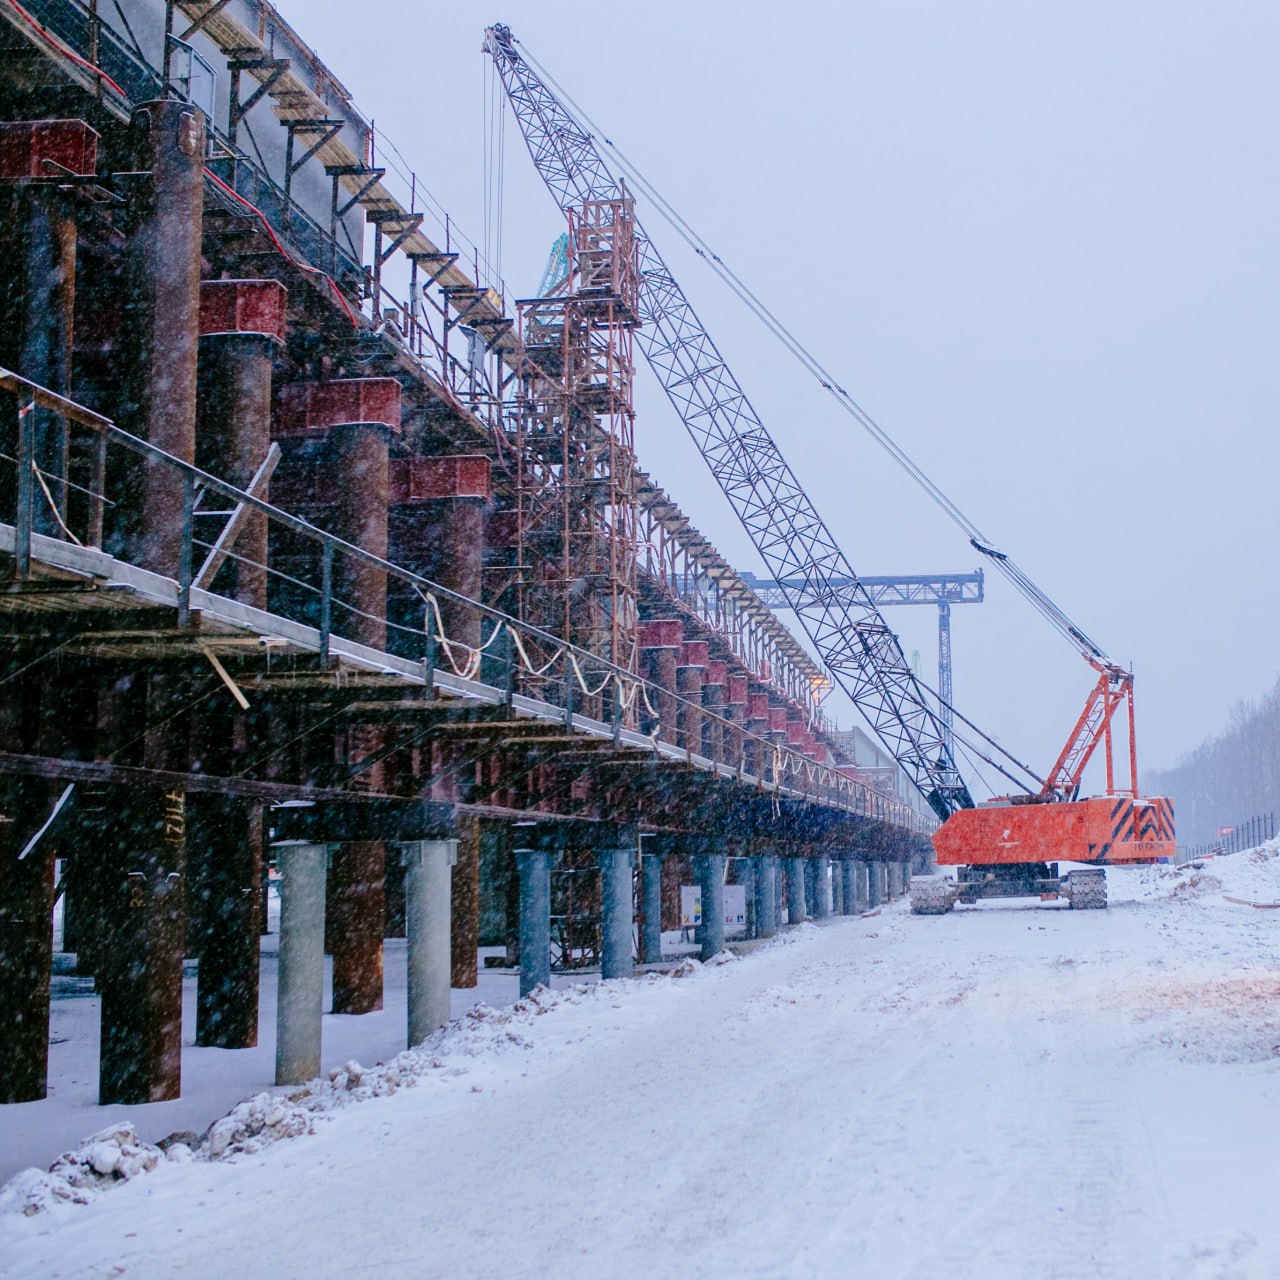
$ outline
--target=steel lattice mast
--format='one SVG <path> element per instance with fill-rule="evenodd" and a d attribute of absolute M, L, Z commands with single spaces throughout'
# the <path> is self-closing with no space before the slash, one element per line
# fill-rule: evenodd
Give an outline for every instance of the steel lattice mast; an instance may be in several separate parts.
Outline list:
<path fill-rule="evenodd" d="M 635 339 L 772 575 L 785 586 L 788 601 L 832 676 L 942 819 L 973 802 L 955 767 L 944 726 L 917 681 L 898 642 L 695 313 L 679 285 L 637 220 L 634 231 L 639 248 L 641 325 Z M 586 201 L 616 197 L 619 188 L 592 139 L 518 51 L 508 27 L 487 28 L 484 49 L 493 59 L 536 167 L 563 210 Z"/>

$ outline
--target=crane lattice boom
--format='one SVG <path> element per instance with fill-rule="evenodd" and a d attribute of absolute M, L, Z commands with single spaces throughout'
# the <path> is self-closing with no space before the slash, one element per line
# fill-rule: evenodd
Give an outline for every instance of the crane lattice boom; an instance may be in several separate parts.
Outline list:
<path fill-rule="evenodd" d="M 974 803 L 951 757 L 944 725 L 914 675 L 899 644 L 694 311 L 677 281 L 637 220 L 635 233 L 639 248 L 641 325 L 635 339 L 772 575 L 778 580 L 823 663 L 941 818 Z M 591 137 L 517 50 L 509 28 L 494 25 L 486 30 L 485 49 L 494 61 L 533 160 L 562 209 L 615 195 L 619 188 Z"/>

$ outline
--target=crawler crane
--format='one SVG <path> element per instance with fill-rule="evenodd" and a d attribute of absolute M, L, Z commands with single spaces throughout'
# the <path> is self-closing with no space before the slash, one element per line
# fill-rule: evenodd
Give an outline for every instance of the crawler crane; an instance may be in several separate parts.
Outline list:
<path fill-rule="evenodd" d="M 1131 673 L 1113 662 L 937 488 L 769 310 L 659 197 L 659 209 L 846 411 L 895 458 L 985 555 L 1084 657 L 1098 677 L 1076 726 L 1047 778 L 1041 779 L 966 720 L 965 724 L 1040 786 L 976 806 L 954 760 L 945 717 L 911 670 L 898 642 L 638 219 L 632 225 L 639 263 L 639 325 L 634 339 L 830 674 L 941 819 L 934 841 L 939 864 L 959 867 L 958 878 L 918 877 L 912 881 L 912 910 L 939 915 L 959 901 L 1024 894 L 1066 897 L 1076 909 L 1106 906 L 1105 866 L 1160 861 L 1175 851 L 1171 802 L 1138 798 Z M 623 195 L 588 121 L 504 25 L 486 28 L 484 50 L 491 57 L 536 168 L 563 211 Z M 1112 723 L 1121 704 L 1128 706 L 1129 787 L 1114 785 Z M 1102 797 L 1079 798 L 1084 769 L 1100 744 L 1104 746 L 1108 789 Z M 971 749 L 1017 785 L 1020 779 L 971 742 Z M 629 184 L 648 185 L 613 147 Z M 1057 861 L 1088 862 L 1089 868 L 1058 876 Z"/>

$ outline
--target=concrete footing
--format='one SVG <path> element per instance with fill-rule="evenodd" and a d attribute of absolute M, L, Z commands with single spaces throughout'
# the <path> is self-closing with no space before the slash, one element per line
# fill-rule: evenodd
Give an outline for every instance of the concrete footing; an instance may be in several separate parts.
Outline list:
<path fill-rule="evenodd" d="M 756 861 L 755 891 L 757 936 L 761 938 L 775 937 L 777 926 L 777 858 L 767 855 L 759 857 Z"/>
<path fill-rule="evenodd" d="M 598 854 L 601 876 L 602 916 L 602 978 L 606 980 L 631 976 L 634 971 L 632 944 L 633 902 L 632 872 L 634 856 L 632 848 L 601 850 Z"/>
<path fill-rule="evenodd" d="M 407 1035 L 409 1047 L 418 1044 L 451 1019 L 451 868 L 456 865 L 458 845 L 456 839 L 408 842 L 400 847 L 405 867 L 405 900 L 407 947 Z"/>
<path fill-rule="evenodd" d="M 276 1085 L 301 1084 L 315 1077 L 320 1072 L 323 1004 L 325 892 L 328 852 L 325 845 L 305 844 L 278 845 L 278 860 L 281 872 L 281 903 L 277 1016 Z"/>
<path fill-rule="evenodd" d="M 642 852 L 641 861 L 640 959 L 643 964 L 659 963 L 662 959 L 661 924 L 662 854 Z"/>
<path fill-rule="evenodd" d="M 788 922 L 793 925 L 806 920 L 805 859 L 799 858 L 791 858 L 786 861 L 786 875 L 787 885 L 786 894 Z"/>
<path fill-rule="evenodd" d="M 724 886 L 725 856 L 721 854 L 703 854 L 694 860 L 701 888 L 702 918 L 701 940 L 702 944 L 701 955 L 702 960 L 708 960 L 721 951 L 724 945 Z"/>
<path fill-rule="evenodd" d="M 550 870 L 552 855 L 548 850 L 517 848 L 515 852 L 519 881 L 520 996 L 526 995 L 539 985 L 550 987 Z"/>

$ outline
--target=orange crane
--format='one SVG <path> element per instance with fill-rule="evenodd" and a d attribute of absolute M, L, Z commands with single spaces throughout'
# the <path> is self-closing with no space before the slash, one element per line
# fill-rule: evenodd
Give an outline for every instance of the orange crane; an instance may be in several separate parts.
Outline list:
<path fill-rule="evenodd" d="M 951 750 L 950 707 L 941 697 L 931 701 L 869 594 L 638 219 L 632 224 L 639 262 L 639 320 L 636 342 L 830 674 L 943 822 L 933 841 L 939 864 L 960 867 L 958 878 L 918 877 L 912 881 L 912 910 L 932 914 L 949 911 L 957 900 L 1029 894 L 1067 898 L 1074 908 L 1106 906 L 1105 866 L 1160 861 L 1174 854 L 1173 809 L 1168 799 L 1138 797 L 1131 672 L 1112 662 L 1005 553 L 995 549 L 978 529 L 622 156 L 502 24 L 486 28 L 484 50 L 492 58 L 535 166 L 562 210 L 623 192 L 601 153 L 605 145 L 636 186 L 829 394 L 905 469 L 980 551 L 1085 658 L 1099 678 L 1049 777 L 1042 779 L 956 712 L 979 737 L 1040 785 L 1038 790 L 975 804 Z M 1112 724 L 1121 703 L 1128 706 L 1129 787 L 1115 787 Z M 1105 748 L 1107 780 L 1104 796 L 1079 799 L 1084 770 L 1100 744 Z M 1020 779 L 970 741 L 970 750 L 1020 786 Z M 1091 864 L 1059 877 L 1058 860 Z"/>
<path fill-rule="evenodd" d="M 1155 863 L 1172 859 L 1176 850 L 1173 805 L 1167 797 L 1139 797 L 1132 672 L 1088 653 L 1084 656 L 1099 676 L 1067 741 L 1038 793 L 998 797 L 952 814 L 932 838 L 938 865 L 959 867 L 957 878 L 915 877 L 911 886 L 911 909 L 918 914 L 943 914 L 958 901 L 972 903 L 981 898 L 1038 895 L 1044 898 L 1065 897 L 1073 909 L 1098 909 L 1107 906 L 1105 866 Z M 1127 708 L 1129 786 L 1116 786 L 1112 722 L 1122 704 Z M 1100 744 L 1105 752 L 1106 790 L 1101 796 L 1078 798 L 1084 770 Z M 1059 875 L 1058 861 L 1092 864 Z"/>

